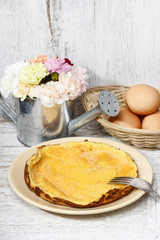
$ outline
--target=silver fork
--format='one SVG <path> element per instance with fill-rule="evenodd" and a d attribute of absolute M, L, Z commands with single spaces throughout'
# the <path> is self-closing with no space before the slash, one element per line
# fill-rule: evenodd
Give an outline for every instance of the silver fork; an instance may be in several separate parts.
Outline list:
<path fill-rule="evenodd" d="M 108 184 L 119 184 L 130 185 L 136 188 L 143 190 L 145 192 L 149 192 L 151 193 L 156 197 L 160 199 L 160 194 L 157 193 L 152 187 L 150 183 L 145 180 L 139 178 L 127 177 L 116 177 L 112 179 L 111 179 Z"/>

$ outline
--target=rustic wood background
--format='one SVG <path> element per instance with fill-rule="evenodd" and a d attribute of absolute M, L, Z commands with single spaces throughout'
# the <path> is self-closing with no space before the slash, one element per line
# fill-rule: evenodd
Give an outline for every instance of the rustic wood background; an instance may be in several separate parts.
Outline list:
<path fill-rule="evenodd" d="M 160 89 L 160 0 L 60 0 L 0 0 L 0 78 L 6 65 L 30 58 L 38 54 L 46 54 L 52 57 L 56 55 L 69 58 L 77 65 L 85 66 L 89 72 L 89 86 L 116 84 L 132 85 L 138 83 L 146 83 L 154 86 Z M 147 194 L 137 202 L 123 209 L 107 214 L 84 217 L 72 216 L 61 216 L 57 214 L 51 214 L 34 207 L 23 201 L 14 193 L 9 185 L 7 178 L 9 166 L 15 157 L 27 149 L 17 139 L 15 125 L 7 119 L 4 119 L 5 116 L 0 109 L 0 203 L 1 207 L 0 214 L 0 238 L 6 240 L 15 240 L 19 239 L 36 240 L 44 239 L 67 240 L 75 239 L 79 240 L 84 239 L 106 239 L 143 240 L 160 239 L 160 201 L 156 201 L 154 198 Z M 159 151 L 152 151 L 138 150 L 144 154 L 153 167 L 154 177 L 154 188 L 159 191 L 160 176 L 159 172 L 160 166 L 160 156 Z M 90 123 L 87 127 L 83 128 L 77 133 L 77 136 L 85 135 L 98 136 L 104 137 L 104 131 L 98 125 L 94 126 Z M 110 138 L 106 134 L 105 137 Z"/>
<path fill-rule="evenodd" d="M 99 0 L 100 1 L 92 0 L 0 0 L 0 44 L 1 48 L 0 61 L 1 66 L 0 71 L 1 76 L 6 65 L 22 60 L 30 58 L 38 54 L 47 54 L 51 57 L 56 55 L 69 58 L 75 63 L 87 67 L 90 75 L 90 86 L 114 84 L 124 84 L 147 83 L 159 88 L 160 70 L 160 24 L 160 1 L 158 0 Z"/>

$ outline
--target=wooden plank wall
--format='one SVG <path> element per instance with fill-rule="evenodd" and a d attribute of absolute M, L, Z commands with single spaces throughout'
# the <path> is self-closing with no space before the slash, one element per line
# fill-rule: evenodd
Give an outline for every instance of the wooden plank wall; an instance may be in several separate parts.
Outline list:
<path fill-rule="evenodd" d="M 30 58 L 38 54 L 47 54 L 51 57 L 56 55 L 69 58 L 75 63 L 87 67 L 89 74 L 89 86 L 116 84 L 121 84 L 130 85 L 138 83 L 147 83 L 159 88 L 160 75 L 160 0 L 151 0 L 94 0 L 0 0 L 0 76 L 2 76 L 5 66 L 14 62 Z"/>

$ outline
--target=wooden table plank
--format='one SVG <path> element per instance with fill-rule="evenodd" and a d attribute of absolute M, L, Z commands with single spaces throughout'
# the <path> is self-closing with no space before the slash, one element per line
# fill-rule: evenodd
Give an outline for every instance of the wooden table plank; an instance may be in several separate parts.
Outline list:
<path fill-rule="evenodd" d="M 63 239 L 106 239 L 134 239 L 144 239 L 148 240 L 153 239 L 159 239 L 160 229 L 160 202 L 156 201 L 155 198 L 148 194 L 146 194 L 139 200 L 131 205 L 113 212 L 91 216 L 69 216 L 50 213 L 37 208 L 21 200 L 13 191 L 9 185 L 8 180 L 8 172 L 9 166 L 15 157 L 27 149 L 16 139 L 16 129 L 13 123 L 9 121 L 1 121 L 0 126 L 0 137 L 1 141 L 0 154 L 0 202 L 1 206 L 0 215 L 1 222 L 0 227 L 0 239 L 24 239 L 28 240 L 32 239 L 36 240 L 53 238 L 58 240 Z M 160 176 L 159 172 L 160 166 L 160 152 L 158 151 L 137 150 L 145 155 L 153 167 L 154 177 L 154 188 L 160 191 Z M 87 136 L 99 136 L 114 139 L 105 133 L 97 123 L 94 122 L 86 126 L 77 131 L 76 136 L 83 136 L 85 131 Z"/>

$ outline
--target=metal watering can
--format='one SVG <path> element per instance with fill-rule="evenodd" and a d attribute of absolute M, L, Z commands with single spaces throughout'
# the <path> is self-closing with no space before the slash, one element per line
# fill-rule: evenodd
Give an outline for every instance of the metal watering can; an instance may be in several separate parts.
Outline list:
<path fill-rule="evenodd" d="M 42 105 L 39 99 L 34 99 L 26 98 L 23 102 L 17 99 L 18 103 L 17 105 L 18 111 L 17 109 L 18 114 L 14 111 L 10 105 L 4 100 L 0 93 L 0 106 L 5 112 L 15 123 L 17 127 L 17 136 L 20 142 L 27 146 L 33 146 L 39 143 L 53 139 L 61 137 L 66 137 L 71 135 L 78 129 L 87 123 L 92 121 L 101 114 L 104 113 L 110 116 L 118 116 L 120 109 L 119 103 L 116 97 L 110 92 L 106 90 L 107 91 L 102 91 L 99 95 L 99 102 L 97 106 L 89 111 L 85 113 L 74 119 L 73 119 L 73 115 L 74 101 L 67 101 L 60 105 L 56 104 L 52 107 L 48 108 Z"/>

